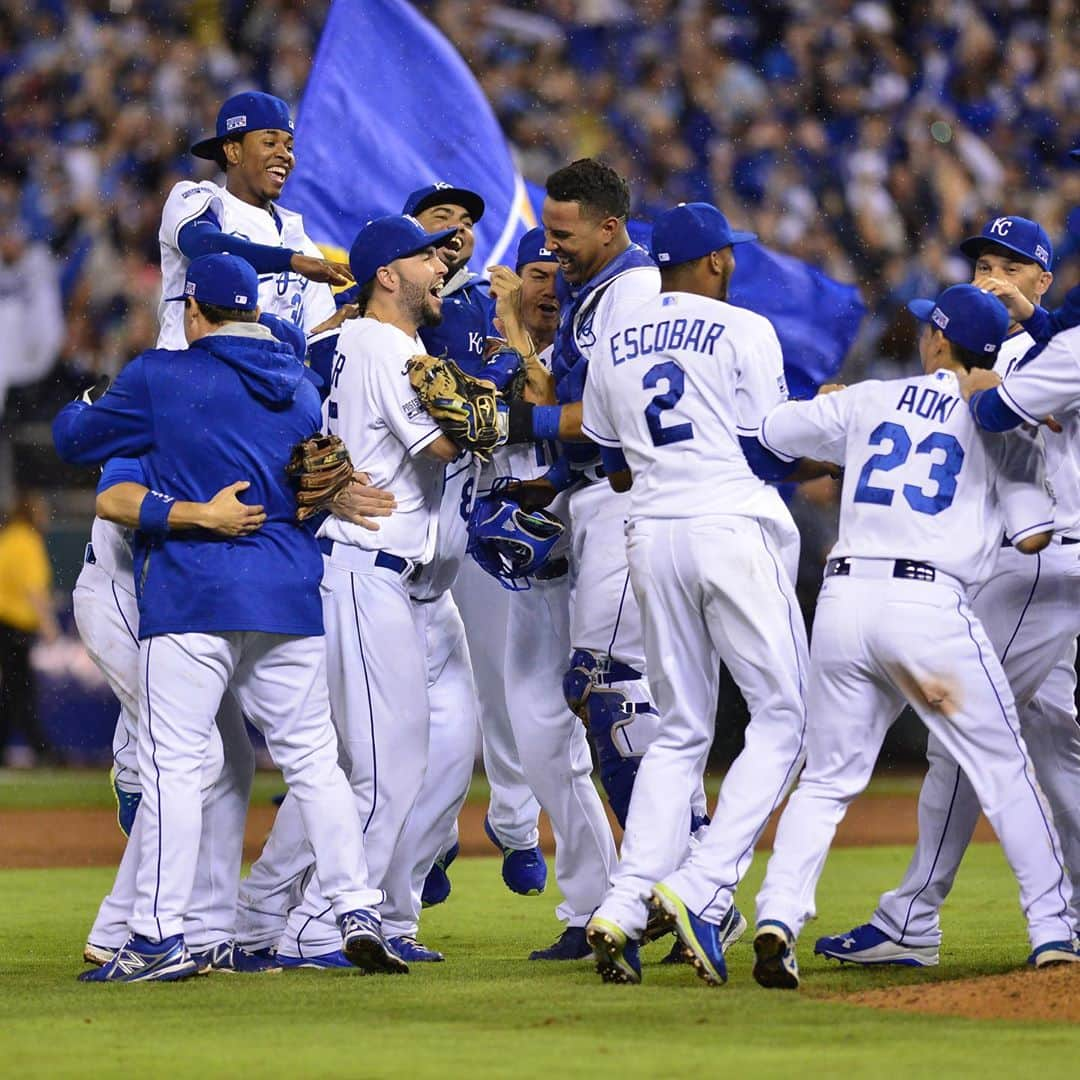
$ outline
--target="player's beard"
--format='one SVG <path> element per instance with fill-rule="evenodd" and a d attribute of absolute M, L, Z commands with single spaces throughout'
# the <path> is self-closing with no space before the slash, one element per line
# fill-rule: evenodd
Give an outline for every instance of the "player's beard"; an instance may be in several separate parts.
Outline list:
<path fill-rule="evenodd" d="M 403 306 L 410 320 L 420 327 L 435 326 L 442 322 L 441 304 L 437 304 L 429 289 L 403 278 L 401 288 Z"/>

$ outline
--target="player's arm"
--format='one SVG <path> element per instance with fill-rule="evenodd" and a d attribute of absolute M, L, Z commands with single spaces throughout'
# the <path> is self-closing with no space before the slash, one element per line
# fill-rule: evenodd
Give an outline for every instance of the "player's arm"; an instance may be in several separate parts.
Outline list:
<path fill-rule="evenodd" d="M 858 387 L 846 389 L 806 401 L 787 401 L 776 406 L 763 418 L 755 437 L 762 448 L 778 462 L 796 463 L 800 459 L 809 458 L 819 463 L 842 465 L 846 448 L 847 413 L 853 406 Z"/>
<path fill-rule="evenodd" d="M 113 457 L 136 457 L 153 447 L 153 418 L 145 368 L 147 354 L 141 354 L 124 368 L 106 392 L 91 405 L 81 399 L 64 406 L 53 422 L 54 444 L 60 457 L 71 464 L 98 465 Z"/>
<path fill-rule="evenodd" d="M 1005 519 L 1006 538 L 1022 554 L 1035 554 L 1051 542 L 1054 524 L 1054 501 L 1046 483 L 1045 470 L 1045 452 L 1041 434 L 1022 431 L 1009 432 L 1003 439 L 988 440 L 987 448 L 997 467 L 994 474 L 994 485 Z"/>
<path fill-rule="evenodd" d="M 333 285 L 349 285 L 353 280 L 351 272 L 346 264 L 334 262 L 288 248 L 255 243 L 245 238 L 223 232 L 217 214 L 212 206 L 207 206 L 201 214 L 182 225 L 176 235 L 177 247 L 188 260 L 209 254 L 220 253 L 236 255 L 250 263 L 259 274 L 292 271 L 313 281 Z"/>
<path fill-rule="evenodd" d="M 150 536 L 163 537 L 167 532 L 201 528 L 229 537 L 246 535 L 257 530 L 267 520 L 263 506 L 242 503 L 237 496 L 251 485 L 246 481 L 238 481 L 223 488 L 208 502 L 194 502 L 175 499 L 149 489 L 141 462 L 135 459 L 113 458 L 106 464 L 98 485 L 95 508 L 97 516 L 128 528 L 138 529 Z"/>
<path fill-rule="evenodd" d="M 609 486 L 618 493 L 626 492 L 632 487 L 633 477 L 623 452 L 621 443 L 612 416 L 612 410 L 608 396 L 609 387 L 603 374 L 610 371 L 610 358 L 601 354 L 591 363 L 587 373 L 581 406 L 581 426 L 585 435 L 599 447 L 602 464 Z"/>
<path fill-rule="evenodd" d="M 514 401 L 509 406 L 507 443 L 512 444 L 539 441 L 588 442 L 588 436 L 582 429 L 582 402 L 572 402 L 561 405 L 536 405 L 530 402 Z"/>

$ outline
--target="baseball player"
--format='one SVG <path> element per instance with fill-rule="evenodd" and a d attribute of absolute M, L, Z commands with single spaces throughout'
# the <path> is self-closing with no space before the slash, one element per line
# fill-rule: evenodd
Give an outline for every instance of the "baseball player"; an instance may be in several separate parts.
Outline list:
<path fill-rule="evenodd" d="M 1080 528 L 1080 418 L 1074 413 L 1060 417 L 1061 432 L 1045 436 L 1047 479 L 1056 497 L 1054 541 L 1031 559 L 1007 544 L 1001 548 L 992 574 L 971 593 L 971 604 L 997 653 L 1016 700 L 1021 727 L 1041 787 L 1050 802 L 1066 862 L 1074 881 L 1073 918 L 1077 915 L 1076 891 L 1080 852 L 1080 733 L 1076 720 L 1075 638 L 1080 631 L 1080 583 L 1075 575 Z M 862 964 L 937 965 L 941 935 L 939 913 L 978 821 L 979 805 L 970 781 L 933 734 L 928 739 L 929 768 L 920 793 L 918 843 L 901 885 L 883 895 L 871 920 L 842 934 L 819 938 L 814 951 L 826 956 Z M 1015 215 L 988 220 L 981 233 L 960 246 L 973 263 L 974 284 L 1002 297 L 1014 292 L 1036 305 L 1051 283 L 1052 247 L 1044 230 L 1036 223 Z M 1006 377 L 1034 343 L 1028 333 L 1014 320 L 999 351 L 993 370 Z"/>
<path fill-rule="evenodd" d="M 54 441 L 65 460 L 87 464 L 141 453 L 150 489 L 140 507 L 140 536 L 148 542 L 136 554 L 140 617 L 139 767 L 144 790 L 138 818 L 142 833 L 130 938 L 109 963 L 80 977 L 87 981 L 178 980 L 198 972 L 183 938 L 183 916 L 192 888 L 201 827 L 199 780 L 215 712 L 230 687 L 246 713 L 264 732 L 272 755 L 300 804 L 323 884 L 339 920 L 346 956 L 365 971 L 408 971 L 384 943 L 375 906 L 382 894 L 367 885 L 362 828 L 347 780 L 337 763 L 337 746 L 329 715 L 318 586 L 321 568 L 315 537 L 295 523 L 296 499 L 284 471 L 294 444 L 319 430 L 318 398 L 289 349 L 256 323 L 258 279 L 253 269 L 236 256 L 213 255 L 192 260 L 183 290 L 187 351 L 149 350 L 126 367 L 110 390 L 92 406 L 79 401 L 64 408 L 54 423 Z M 222 473 L 245 472 L 268 518 L 259 530 L 226 545 L 198 535 L 160 538 L 173 501 L 158 493 L 165 486 L 191 501 L 204 501 L 223 486 Z"/>
<path fill-rule="evenodd" d="M 427 234 L 414 217 L 390 215 L 371 222 L 359 233 L 350 251 L 350 264 L 359 288 L 360 317 L 345 324 L 339 338 L 325 414 L 326 430 L 342 437 L 355 459 L 364 461 L 374 481 L 397 496 L 397 510 L 375 534 L 332 519 L 323 524 L 320 541 L 324 556 L 323 594 L 331 704 L 345 764 L 364 826 L 370 880 L 385 891 L 390 885 L 389 871 L 425 776 L 430 732 L 425 654 L 408 588 L 415 572 L 433 558 L 446 465 L 461 452 L 426 413 L 408 379 L 404 366 L 411 357 L 425 351 L 416 330 L 439 320 L 445 267 L 435 252 L 452 231 Z M 303 900 L 291 913 L 277 953 L 284 966 L 332 966 L 340 960 L 341 937 L 330 916 L 329 896 L 318 872 L 306 888 Z M 397 893 L 391 903 L 395 912 L 410 904 Z"/>
<path fill-rule="evenodd" d="M 1018 880 L 1035 966 L 1078 961 L 1069 911 L 1069 883 L 1055 830 L 1020 733 L 1013 695 L 989 639 L 969 601 L 969 592 L 992 571 L 1003 533 L 1025 555 L 1044 549 L 1053 535 L 1053 501 L 1044 484 L 1042 448 L 1031 439 L 1001 440 L 978 433 L 961 397 L 961 380 L 969 369 L 992 366 L 1010 321 L 1000 301 L 972 285 L 957 285 L 930 301 L 913 301 L 908 308 L 925 324 L 919 342 L 925 375 L 910 379 L 865 383 L 805 402 L 781 404 L 764 419 L 759 436 L 762 445 L 783 460 L 806 454 L 845 466 L 839 538 L 827 565 L 815 619 L 807 702 L 807 759 L 805 771 L 780 820 L 773 852 L 757 902 L 754 978 L 765 987 L 795 989 L 799 982 L 794 940 L 814 909 L 814 891 L 837 824 L 851 801 L 868 783 L 885 733 L 905 700 L 967 775 Z M 693 857 L 683 872 L 697 889 L 711 889 L 707 869 Z"/>
<path fill-rule="evenodd" d="M 490 787 L 486 831 L 503 855 L 502 877 L 512 892 L 528 895 L 543 891 L 548 870 L 539 846 L 539 805 L 526 780 L 508 716 L 507 687 L 518 677 L 517 669 L 507 675 L 503 663 L 509 600 L 507 592 L 469 560 L 462 561 L 452 591 L 466 628 L 480 708 L 483 760 Z M 413 191 L 405 201 L 403 213 L 414 215 L 427 231 L 454 230 L 438 251 L 448 270 L 443 293 L 443 318 L 439 324 L 421 328 L 420 338 L 432 356 L 448 355 L 473 376 L 487 374 L 485 359 L 493 326 L 494 304 L 481 277 L 467 269 L 475 244 L 473 229 L 482 216 L 486 205 L 477 193 L 440 181 Z M 424 889 L 429 904 L 443 901 L 450 892 L 445 868 L 456 854 L 456 821 Z M 480 471 L 479 484 L 484 487 L 495 473 L 490 466 Z M 471 500 L 476 479 L 464 494 L 466 503 Z"/>
<path fill-rule="evenodd" d="M 645 932 L 649 892 L 659 879 L 668 878 L 663 894 L 676 910 L 690 831 L 689 793 L 700 787 L 715 724 L 720 662 L 728 665 L 752 713 L 744 749 L 726 774 L 713 819 L 693 858 L 709 865 L 712 887 L 694 894 L 693 909 L 725 948 L 745 930 L 746 922 L 733 903 L 733 890 L 750 863 L 756 839 L 796 778 L 802 762 L 805 719 L 802 696 L 808 662 L 806 635 L 794 589 L 799 547 L 798 531 L 778 493 L 753 474 L 740 444 L 773 406 L 787 398 L 780 344 L 768 319 L 725 302 L 735 263 L 732 247 L 755 236 L 732 230 L 718 209 L 695 202 L 666 212 L 655 221 L 651 250 L 662 274 L 660 295 L 607 324 L 590 360 L 583 404 L 583 432 L 606 450 L 609 483 L 618 490 L 629 490 L 628 554 L 631 582 L 642 614 L 646 667 L 662 722 L 640 765 L 631 798 L 620 862 L 605 900 L 588 924 L 587 936 L 605 980 L 640 982 L 637 942 Z"/>
<path fill-rule="evenodd" d="M 345 265 L 326 261 L 304 231 L 301 216 L 278 205 L 283 187 L 295 163 L 293 152 L 293 121 L 285 101 L 261 92 L 243 92 L 228 99 L 219 110 L 215 135 L 201 140 L 190 149 L 194 156 L 215 162 L 225 173 L 224 188 L 209 181 L 181 181 L 172 188 L 164 206 L 159 234 L 164 297 L 183 293 L 187 265 L 194 257 L 214 253 L 230 253 L 246 259 L 259 273 L 259 304 L 263 312 L 283 317 L 301 326 L 309 336 L 337 314 L 330 286 L 347 285 L 352 277 Z M 182 311 L 163 300 L 159 307 L 158 348 L 185 349 Z"/>

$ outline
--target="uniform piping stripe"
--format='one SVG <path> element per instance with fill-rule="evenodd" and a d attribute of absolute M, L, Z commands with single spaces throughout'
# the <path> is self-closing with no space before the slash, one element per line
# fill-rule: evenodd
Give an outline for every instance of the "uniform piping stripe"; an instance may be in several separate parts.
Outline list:
<path fill-rule="evenodd" d="M 372 805 L 363 829 L 365 836 L 378 804 L 378 772 L 377 753 L 372 701 L 369 678 L 359 620 L 358 605 L 355 593 L 355 577 L 350 573 L 350 588 L 354 612 L 354 621 L 364 680 L 369 714 L 369 728 L 372 750 L 372 768 L 373 786 Z"/>
<path fill-rule="evenodd" d="M 159 941 L 164 939 L 158 915 L 158 910 L 161 882 L 162 848 L 162 815 L 160 773 L 156 757 L 157 746 L 152 729 L 152 710 L 150 684 L 150 655 L 154 638 L 147 639 L 144 679 L 145 678 L 147 705 L 147 728 L 152 747 L 151 758 L 155 773 L 155 785 L 157 797 L 157 824 L 158 828 L 156 878 L 153 907 L 153 914 L 158 931 Z"/>
<path fill-rule="evenodd" d="M 133 642 L 138 646 L 138 636 L 133 630 L 125 615 L 116 592 L 116 582 L 110 582 L 115 605 L 122 621 Z"/>

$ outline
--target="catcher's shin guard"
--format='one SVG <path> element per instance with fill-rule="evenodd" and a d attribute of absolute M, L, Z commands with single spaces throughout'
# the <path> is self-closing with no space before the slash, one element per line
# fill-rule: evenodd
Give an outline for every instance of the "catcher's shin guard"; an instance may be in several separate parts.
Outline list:
<path fill-rule="evenodd" d="M 639 741 L 643 731 L 631 731 L 639 724 L 653 732 L 658 715 L 648 701 L 633 701 L 620 689 L 594 686 L 584 705 L 589 735 L 596 752 L 601 781 L 610 804 L 620 825 L 625 827 L 634 782 L 642 755 L 650 740 L 647 736 Z"/>

